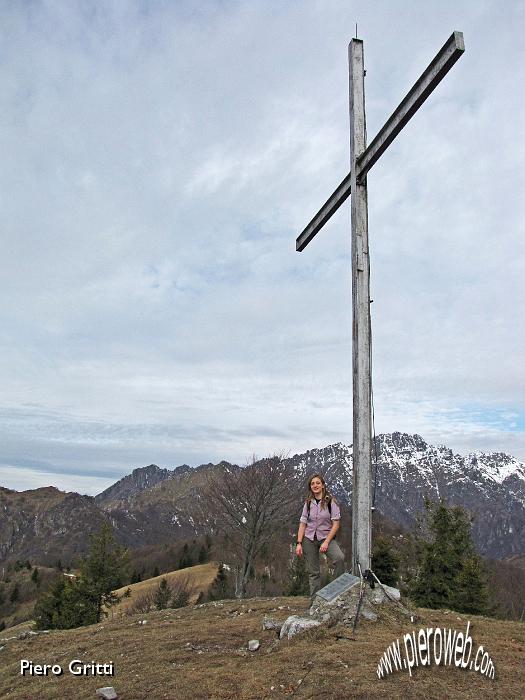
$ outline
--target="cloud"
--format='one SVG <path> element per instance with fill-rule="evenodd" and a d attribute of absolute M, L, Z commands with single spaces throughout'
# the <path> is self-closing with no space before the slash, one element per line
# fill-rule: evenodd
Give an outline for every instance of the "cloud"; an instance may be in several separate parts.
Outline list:
<path fill-rule="evenodd" d="M 372 273 L 375 400 L 378 431 L 405 430 L 462 450 L 504 448 L 525 459 L 523 422 L 486 424 L 486 412 L 523 414 L 523 215 L 517 192 L 523 191 L 523 145 L 516 137 L 524 117 L 521 34 L 522 4 L 427 2 L 414 14 L 406 3 L 310 3 L 124 3 L 36 3 L 2 7 L 0 75 L 3 84 L 0 127 L 3 157 L 0 179 L 2 327 L 0 361 L 3 462 L 40 474 L 69 469 L 80 478 L 106 479 L 155 460 L 163 466 L 228 459 L 241 463 L 252 453 L 304 449 L 337 441 L 351 442 L 351 358 L 349 206 L 344 206 L 303 253 L 295 254 L 295 237 L 348 171 L 347 41 L 354 34 L 356 16 L 365 45 L 368 135 L 372 137 L 452 31 L 464 30 L 467 52 L 372 170 L 368 178 Z"/>

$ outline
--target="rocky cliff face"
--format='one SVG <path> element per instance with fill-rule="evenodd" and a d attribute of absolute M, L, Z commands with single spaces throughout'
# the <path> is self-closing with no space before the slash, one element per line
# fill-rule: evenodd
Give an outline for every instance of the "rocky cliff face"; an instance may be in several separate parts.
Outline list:
<path fill-rule="evenodd" d="M 18 492 L 6 489 L 0 489 L 0 560 L 11 559 L 26 559 L 43 564 L 53 565 L 60 559 L 64 562 L 68 562 L 78 557 L 81 552 L 85 552 L 89 543 L 89 535 L 98 531 L 104 515 L 97 506 L 93 497 L 63 492 L 53 487 L 47 487 L 23 492 Z"/>
<path fill-rule="evenodd" d="M 480 551 L 487 556 L 500 558 L 525 552 L 525 465 L 506 454 L 494 453 L 490 454 L 476 453 L 463 457 L 444 447 L 427 446 L 421 438 L 414 436 L 415 450 L 410 447 L 410 436 L 402 436 L 395 433 L 391 436 L 381 436 L 379 454 L 377 507 L 388 517 L 396 512 L 396 521 L 403 525 L 402 517 L 408 525 L 417 511 L 421 509 L 421 500 L 426 495 L 433 499 L 444 497 L 449 504 L 462 505 L 474 515 L 473 536 Z M 392 507 L 388 495 L 392 491 L 396 498 L 396 506 Z"/>
<path fill-rule="evenodd" d="M 193 468 L 183 465 L 171 470 L 161 469 L 154 465 L 135 470 L 95 498 L 103 512 L 111 518 L 120 541 L 130 548 L 192 538 L 200 533 L 197 524 L 196 510 L 201 507 L 201 501 L 206 475 L 209 471 L 230 466 L 228 462 L 222 462 L 217 465 L 208 464 Z M 147 484 L 141 489 L 140 484 Z"/>
<path fill-rule="evenodd" d="M 145 490 L 153 487 L 165 480 L 173 477 L 174 472 L 168 469 L 159 468 L 157 465 L 152 464 L 142 468 L 134 469 L 131 474 L 127 475 L 96 496 L 95 497 L 96 502 L 100 505 L 113 501 L 126 501 Z M 184 465 L 178 469 L 190 469 L 188 465 Z"/>
<path fill-rule="evenodd" d="M 186 465 L 170 470 L 151 465 L 134 471 L 94 498 L 73 493 L 64 493 L 52 487 L 19 493 L 0 487 L 0 559 L 30 558 L 41 563 L 54 562 L 59 558 L 69 561 L 88 549 L 89 533 L 97 531 L 102 519 L 110 519 L 119 541 L 130 547 L 172 542 L 200 535 L 195 512 L 206 507 L 202 497 L 207 472 L 233 466 L 223 462 L 191 468 Z M 411 528 L 427 497 L 436 500 L 442 497 L 450 504 L 463 505 L 474 515 L 473 536 L 480 552 L 494 559 L 525 554 L 525 465 L 504 453 L 476 453 L 464 457 L 445 447 L 428 445 L 420 436 L 396 433 L 377 436 L 373 458 L 376 463 L 376 508 L 387 518 L 405 528 Z M 349 508 L 352 494 L 352 448 L 339 443 L 288 458 L 296 470 L 299 485 L 298 504 L 308 475 L 316 471 L 323 473 L 334 495 Z"/>
<path fill-rule="evenodd" d="M 475 453 L 465 457 L 453 453 L 448 447 L 428 445 L 419 435 L 396 433 L 377 436 L 372 456 L 376 466 L 375 486 L 376 490 L 375 507 L 387 518 L 406 528 L 413 527 L 416 514 L 424 510 L 424 497 L 436 500 L 443 498 L 451 505 L 462 505 L 474 515 L 473 536 L 480 552 L 495 559 L 523 553 L 525 549 L 525 465 L 507 454 L 499 453 Z M 352 483 L 352 448 L 340 443 L 320 450 L 312 450 L 303 455 L 296 455 L 290 459 L 301 474 L 307 475 L 316 470 L 323 472 L 335 495 L 348 505 L 351 501 Z"/>

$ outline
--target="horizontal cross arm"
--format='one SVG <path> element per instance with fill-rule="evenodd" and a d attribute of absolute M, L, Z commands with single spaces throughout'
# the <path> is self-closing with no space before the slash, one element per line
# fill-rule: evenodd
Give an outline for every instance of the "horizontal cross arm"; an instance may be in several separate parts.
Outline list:
<path fill-rule="evenodd" d="M 296 240 L 296 251 L 302 251 L 329 219 L 346 200 L 350 196 L 351 190 L 350 182 L 351 178 L 349 173 L 340 184 L 299 236 Z"/>
<path fill-rule="evenodd" d="M 357 159 L 357 181 L 361 183 L 371 168 L 387 148 L 456 62 L 465 50 L 462 32 L 455 31 L 435 57 L 361 156 Z"/>

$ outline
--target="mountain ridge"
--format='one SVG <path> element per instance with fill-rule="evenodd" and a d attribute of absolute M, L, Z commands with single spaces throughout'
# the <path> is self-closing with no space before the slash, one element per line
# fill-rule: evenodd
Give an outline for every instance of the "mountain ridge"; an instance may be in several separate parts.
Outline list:
<path fill-rule="evenodd" d="M 34 556 L 40 551 L 46 553 L 46 557 L 77 556 L 87 545 L 86 533 L 94 532 L 103 518 L 110 520 L 120 541 L 127 546 L 134 547 L 195 537 L 201 533 L 193 518 L 195 505 L 202 497 L 209 470 L 240 467 L 223 461 L 191 467 L 185 463 L 171 470 L 152 464 L 134 469 L 102 492 L 93 497 L 46 487 L 19 492 L 0 488 L 0 559 Z M 463 457 L 444 445 L 430 446 L 420 435 L 396 432 L 376 436 L 373 450 L 373 486 L 376 508 L 387 518 L 405 529 L 413 528 L 418 513 L 423 510 L 426 497 L 436 500 L 443 497 L 451 505 L 462 505 L 474 515 L 473 536 L 481 554 L 497 559 L 525 554 L 525 464 L 506 453 L 473 452 Z M 339 442 L 322 448 L 314 448 L 284 459 L 296 470 L 299 507 L 307 477 L 316 470 L 323 473 L 332 492 L 347 509 L 351 509 L 352 475 L 352 446 Z"/>

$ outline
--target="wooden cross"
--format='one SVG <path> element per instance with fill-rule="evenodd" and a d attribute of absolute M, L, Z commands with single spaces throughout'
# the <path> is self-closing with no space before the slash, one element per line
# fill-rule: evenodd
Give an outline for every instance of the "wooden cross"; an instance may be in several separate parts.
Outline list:
<path fill-rule="evenodd" d="M 357 575 L 371 568 L 371 386 L 370 359 L 370 316 L 367 173 L 459 58 L 464 51 L 463 33 L 455 31 L 431 62 L 370 144 L 366 147 L 366 131 L 364 85 L 364 57 L 362 40 L 352 39 L 349 46 L 350 155 L 351 170 L 296 240 L 296 251 L 302 251 L 352 192 L 351 203 L 353 350 L 353 484 L 352 507 L 352 572 Z"/>

